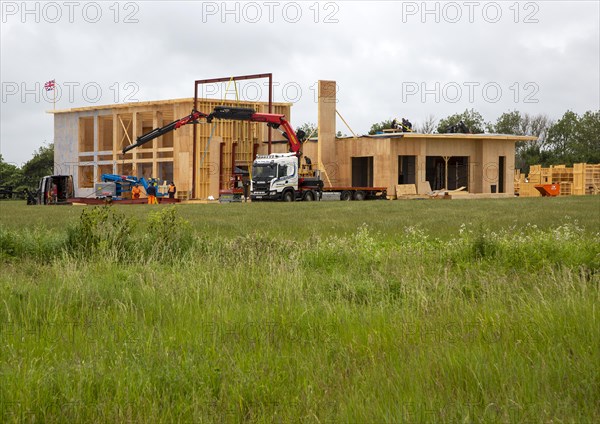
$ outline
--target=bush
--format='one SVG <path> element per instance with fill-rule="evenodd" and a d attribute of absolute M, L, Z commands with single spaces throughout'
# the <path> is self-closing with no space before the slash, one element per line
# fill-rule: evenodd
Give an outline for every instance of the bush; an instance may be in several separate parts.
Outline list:
<path fill-rule="evenodd" d="M 74 254 L 88 257 L 96 254 L 107 255 L 115 255 L 115 259 L 125 259 L 128 251 L 132 244 L 131 234 L 135 223 L 109 206 L 103 206 L 83 210 L 78 223 L 74 226 L 67 228 L 67 246 L 69 251 Z"/>
<path fill-rule="evenodd" d="M 139 245 L 134 251 L 144 255 L 148 260 L 175 260 L 181 257 L 193 247 L 194 243 L 194 237 L 189 222 L 177 216 L 175 207 L 170 207 L 150 213 L 146 223 L 146 228 L 143 232 Z"/>

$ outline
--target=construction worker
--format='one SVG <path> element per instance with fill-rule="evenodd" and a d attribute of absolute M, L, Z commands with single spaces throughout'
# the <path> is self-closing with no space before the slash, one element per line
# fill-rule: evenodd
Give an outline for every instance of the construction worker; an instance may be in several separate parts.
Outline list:
<path fill-rule="evenodd" d="M 170 199 L 175 199 L 176 187 L 173 181 L 171 181 L 168 187 L 168 194 Z"/>
<path fill-rule="evenodd" d="M 156 187 L 152 184 L 150 184 L 147 189 L 146 191 L 148 198 L 148 204 L 156 204 L 158 203 L 156 197 Z"/>
<path fill-rule="evenodd" d="M 141 189 L 138 184 L 135 184 L 133 188 L 132 189 L 132 198 L 135 199 L 139 199 L 141 194 Z"/>
<path fill-rule="evenodd" d="M 53 204 L 57 204 L 58 192 L 58 187 L 54 182 L 52 185 L 51 192 L 52 202 Z"/>

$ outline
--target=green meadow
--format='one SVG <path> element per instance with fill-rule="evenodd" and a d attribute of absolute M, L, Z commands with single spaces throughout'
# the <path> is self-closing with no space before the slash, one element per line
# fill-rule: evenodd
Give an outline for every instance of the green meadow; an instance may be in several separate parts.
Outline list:
<path fill-rule="evenodd" d="M 459 423 L 518 422 L 589 423 L 600 421 L 600 196 L 493 200 L 329 202 L 88 207 L 66 206 L 29 206 L 11 200 L 0 205 L 0 422 L 200 422 L 356 422 Z"/>

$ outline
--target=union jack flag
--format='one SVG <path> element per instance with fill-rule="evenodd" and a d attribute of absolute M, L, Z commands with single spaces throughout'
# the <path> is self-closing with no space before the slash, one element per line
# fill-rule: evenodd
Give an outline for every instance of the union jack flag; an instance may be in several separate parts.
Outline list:
<path fill-rule="evenodd" d="M 52 80 L 45 83 L 44 87 L 46 91 L 50 91 L 54 90 L 55 86 L 55 80 Z"/>

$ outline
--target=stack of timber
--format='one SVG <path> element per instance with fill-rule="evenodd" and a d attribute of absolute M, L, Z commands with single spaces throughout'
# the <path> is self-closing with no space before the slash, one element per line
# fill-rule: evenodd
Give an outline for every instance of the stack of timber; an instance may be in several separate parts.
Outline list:
<path fill-rule="evenodd" d="M 600 164 L 593 165 L 582 163 L 580 164 L 574 164 L 573 172 L 574 180 L 574 186 L 573 195 L 596 195 L 600 194 Z"/>
<path fill-rule="evenodd" d="M 398 200 L 407 199 L 429 199 L 430 196 L 423 194 L 418 194 L 416 184 L 403 184 L 399 185 L 396 185 L 396 197 Z"/>
<path fill-rule="evenodd" d="M 404 184 L 396 185 L 396 199 L 401 200 L 406 200 L 441 199 L 447 194 L 446 190 L 440 190 L 432 191 L 429 182 L 425 180 L 425 183 L 420 185 L 418 190 L 416 184 Z"/>
<path fill-rule="evenodd" d="M 487 199 L 508 198 L 513 197 L 513 194 L 507 193 L 471 193 L 467 191 L 465 186 L 452 190 L 441 189 L 432 191 L 428 182 L 424 183 L 422 189 L 423 191 L 419 193 L 415 184 L 408 184 L 396 185 L 396 197 L 398 200 L 417 199 L 444 199 L 448 200 L 455 199 Z"/>
<path fill-rule="evenodd" d="M 518 170 L 515 171 L 515 193 L 521 197 L 538 197 L 542 195 L 535 189 L 535 185 L 560 183 L 560 196 L 577 195 L 587 195 L 600 194 L 600 164 L 593 164 L 579 163 L 570 168 L 563 165 L 556 165 L 548 168 L 544 168 L 540 165 L 534 165 L 530 167 L 530 172 L 527 177 Z"/>

